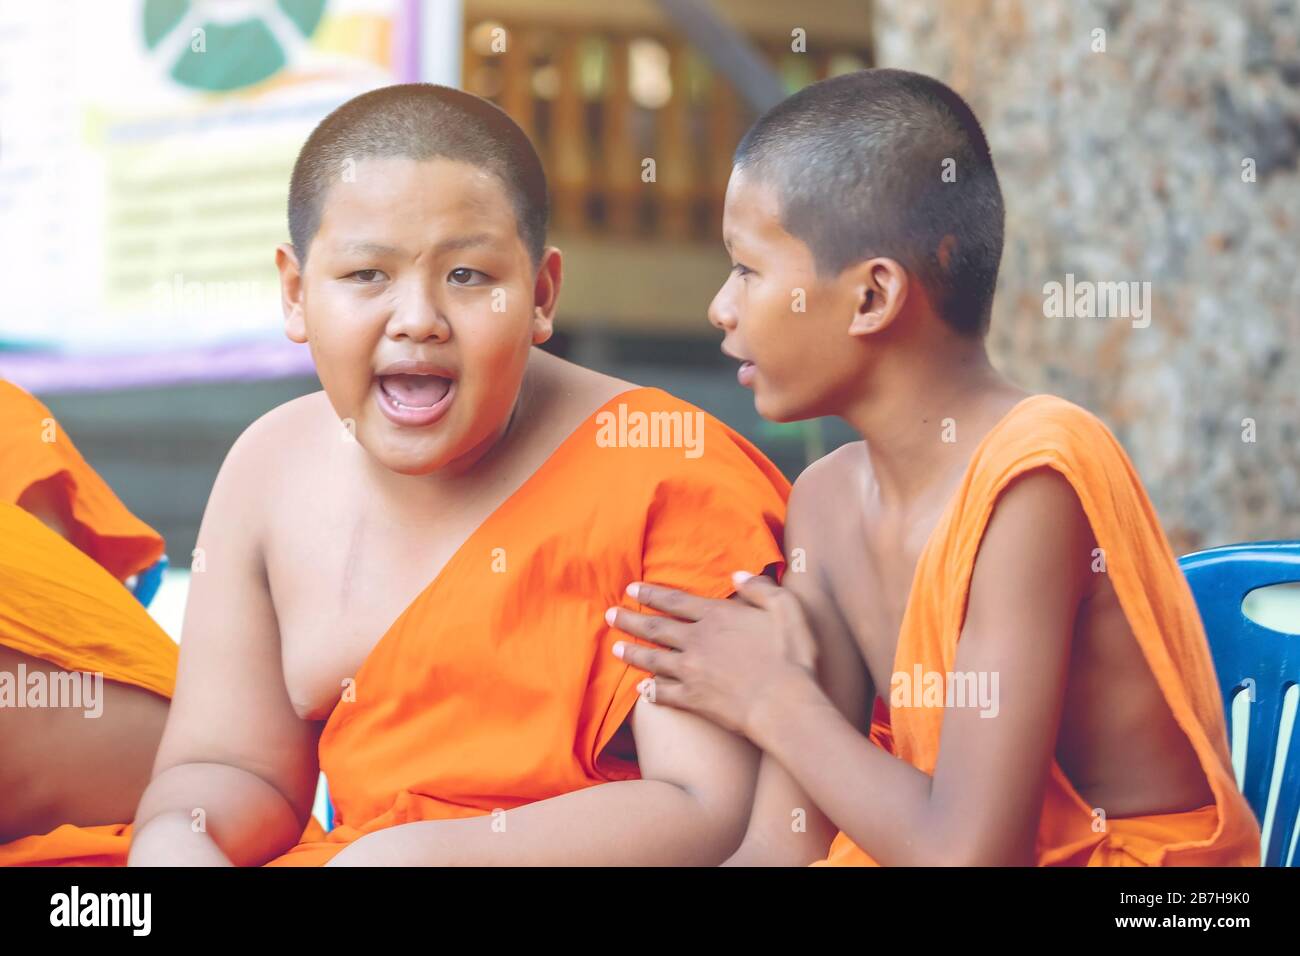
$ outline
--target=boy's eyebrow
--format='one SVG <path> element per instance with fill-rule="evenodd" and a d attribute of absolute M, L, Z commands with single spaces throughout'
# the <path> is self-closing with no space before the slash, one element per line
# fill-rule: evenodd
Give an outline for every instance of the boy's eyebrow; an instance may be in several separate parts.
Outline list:
<path fill-rule="evenodd" d="M 462 249 L 492 244 L 497 237 L 487 233 L 481 233 L 465 236 L 459 236 L 446 239 L 436 245 L 434 249 L 435 255 Z M 403 250 L 385 244 L 367 241 L 354 241 L 345 244 L 345 250 L 350 253 L 377 255 L 400 255 Z"/>
<path fill-rule="evenodd" d="M 444 240 L 435 246 L 435 253 L 440 253 L 493 244 L 497 240 L 494 235 L 486 233 L 479 233 L 466 236 L 455 237 Z"/>
<path fill-rule="evenodd" d="M 397 248 L 379 243 L 364 241 L 354 241 L 345 244 L 345 251 L 349 253 L 380 255 L 394 255 L 400 252 Z"/>

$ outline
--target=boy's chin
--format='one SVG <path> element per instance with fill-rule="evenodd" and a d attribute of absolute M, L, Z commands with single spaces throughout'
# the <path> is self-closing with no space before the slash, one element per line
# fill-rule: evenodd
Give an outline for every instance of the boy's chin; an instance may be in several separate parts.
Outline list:
<path fill-rule="evenodd" d="M 368 449 L 371 457 L 388 470 L 394 473 L 407 476 L 425 476 L 436 472 L 446 467 L 454 458 L 444 453 L 396 450 L 386 447 L 378 452 Z"/>
<path fill-rule="evenodd" d="M 359 442 L 374 461 L 393 473 L 409 476 L 425 476 L 446 468 L 457 460 L 460 450 L 443 436 L 437 438 L 381 434 L 357 435 Z"/>
<path fill-rule="evenodd" d="M 446 467 L 449 462 L 441 457 L 429 459 L 380 459 L 380 463 L 396 474 L 412 477 L 421 477 L 435 473 Z"/>
<path fill-rule="evenodd" d="M 796 422 L 818 417 L 819 413 L 814 410 L 808 409 L 786 396 L 776 395 L 766 390 L 760 391 L 756 390 L 754 398 L 755 409 L 760 416 L 769 421 L 780 423 Z"/>

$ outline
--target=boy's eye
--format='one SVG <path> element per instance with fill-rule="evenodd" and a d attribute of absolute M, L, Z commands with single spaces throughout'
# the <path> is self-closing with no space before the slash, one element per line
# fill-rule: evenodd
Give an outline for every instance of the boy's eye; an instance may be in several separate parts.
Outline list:
<path fill-rule="evenodd" d="M 355 278 L 364 283 L 370 283 L 378 281 L 379 277 L 384 277 L 382 271 L 375 269 L 362 269 L 349 274 L 348 278 Z"/>
<path fill-rule="evenodd" d="M 753 274 L 753 270 L 741 263 L 735 263 L 732 268 L 733 273 L 742 277 Z"/>
<path fill-rule="evenodd" d="M 453 284 L 462 285 L 476 285 L 488 279 L 486 275 L 480 271 L 464 267 L 459 267 L 454 269 L 448 274 L 448 278 Z"/>

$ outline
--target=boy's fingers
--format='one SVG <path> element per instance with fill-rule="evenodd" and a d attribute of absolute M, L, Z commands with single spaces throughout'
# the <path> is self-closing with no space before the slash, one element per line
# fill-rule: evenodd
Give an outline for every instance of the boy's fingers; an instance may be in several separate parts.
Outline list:
<path fill-rule="evenodd" d="M 681 649 L 684 643 L 684 625 L 670 618 L 657 615 L 646 615 L 620 608 L 610 608 L 606 614 L 606 621 L 611 626 L 669 648 Z"/>
<path fill-rule="evenodd" d="M 679 681 L 660 676 L 655 678 L 648 678 L 641 684 L 641 696 L 652 703 L 678 708 L 684 708 L 685 697 L 682 691 L 682 686 Z"/>
<path fill-rule="evenodd" d="M 770 578 L 765 575 L 753 575 L 746 572 L 736 572 L 733 576 L 733 580 L 736 586 L 736 593 L 753 606 L 761 608 L 767 608 L 784 594 L 783 589 Z"/>
<path fill-rule="evenodd" d="M 614 645 L 615 656 L 632 666 L 649 672 L 657 677 L 662 676 L 677 677 L 677 661 L 679 655 L 671 651 L 648 648 L 621 640 Z"/>
<path fill-rule="evenodd" d="M 666 613 L 683 620 L 698 621 L 704 614 L 712 601 L 672 588 L 636 582 L 627 586 L 627 593 L 640 604 Z"/>

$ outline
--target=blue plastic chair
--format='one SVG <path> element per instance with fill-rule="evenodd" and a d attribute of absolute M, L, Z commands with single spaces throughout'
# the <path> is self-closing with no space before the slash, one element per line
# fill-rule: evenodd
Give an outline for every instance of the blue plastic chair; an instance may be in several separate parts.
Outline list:
<path fill-rule="evenodd" d="M 324 795 L 323 793 L 325 819 L 323 823 L 323 828 L 327 833 L 334 828 L 334 808 L 330 797 L 327 783 L 323 783 Z"/>
<path fill-rule="evenodd" d="M 155 564 L 138 573 L 130 589 L 134 596 L 147 608 L 155 597 L 160 587 L 165 573 L 169 565 L 167 555 L 163 554 Z"/>
<path fill-rule="evenodd" d="M 1230 738 L 1246 732 L 1246 760 L 1241 789 L 1261 823 L 1263 835 L 1263 866 L 1292 866 L 1297 862 L 1293 835 L 1300 807 L 1300 719 L 1295 721 L 1288 740 L 1280 740 L 1284 699 L 1289 688 L 1300 683 L 1300 635 L 1276 631 L 1259 625 L 1242 614 L 1242 601 L 1250 591 L 1277 584 L 1300 582 L 1300 541 L 1255 543 L 1227 546 L 1187 555 L 1179 562 L 1188 580 L 1203 621 L 1226 708 Z M 1248 693 L 1248 716 L 1243 727 L 1233 727 L 1233 700 L 1242 692 Z"/>

